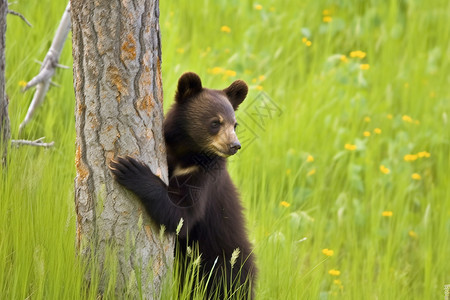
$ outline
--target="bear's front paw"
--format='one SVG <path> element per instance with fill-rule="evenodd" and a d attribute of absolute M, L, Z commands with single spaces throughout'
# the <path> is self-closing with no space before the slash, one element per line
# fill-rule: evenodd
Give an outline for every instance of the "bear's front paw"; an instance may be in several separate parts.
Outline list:
<path fill-rule="evenodd" d="M 148 166 L 137 160 L 129 156 L 123 157 L 119 156 L 116 160 L 111 160 L 109 167 L 116 181 L 125 187 L 133 191 L 134 191 L 142 185 L 149 176 L 154 175 L 151 171 Z"/>

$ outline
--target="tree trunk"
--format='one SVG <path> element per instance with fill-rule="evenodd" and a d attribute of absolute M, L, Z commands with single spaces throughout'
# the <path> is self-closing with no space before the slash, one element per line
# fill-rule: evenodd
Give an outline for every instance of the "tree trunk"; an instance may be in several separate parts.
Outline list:
<path fill-rule="evenodd" d="M 5 166 L 6 164 L 7 147 L 10 136 L 10 128 L 8 110 L 8 100 L 6 95 L 5 84 L 5 45 L 6 23 L 6 19 L 8 4 L 6 0 L 0 0 L 0 164 Z"/>
<path fill-rule="evenodd" d="M 162 130 L 163 115 L 161 71 L 161 51 L 159 25 L 159 6 L 157 0 L 71 0 L 73 37 L 74 83 L 76 98 L 76 161 L 75 198 L 77 218 L 77 244 L 82 254 L 94 253 L 102 269 L 107 270 L 105 255 L 112 247 L 117 254 L 118 269 L 117 273 L 116 294 L 122 296 L 127 287 L 127 293 L 137 293 L 139 281 L 145 299 L 158 298 L 162 279 L 173 261 L 173 238 L 166 236 L 160 240 L 159 228 L 152 224 L 136 197 L 115 183 L 108 168 L 110 160 L 119 155 L 131 155 L 147 163 L 155 174 L 160 174 L 163 180 L 167 182 L 166 152 Z M 100 292 L 106 288 L 104 279 L 100 284 Z"/>

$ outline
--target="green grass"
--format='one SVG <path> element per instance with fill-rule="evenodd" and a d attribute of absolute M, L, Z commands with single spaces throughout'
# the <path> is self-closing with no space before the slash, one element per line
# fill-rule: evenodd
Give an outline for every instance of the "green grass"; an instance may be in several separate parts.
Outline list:
<path fill-rule="evenodd" d="M 450 284 L 450 194 L 448 185 L 450 181 L 450 77 L 450 4 L 447 0 L 373 1 L 205 1 L 161 1 L 161 17 L 165 109 L 170 106 L 179 75 L 188 70 L 198 72 L 207 88 L 225 88 L 235 79 L 244 79 L 250 84 L 250 94 L 238 112 L 242 152 L 230 160 L 229 168 L 245 203 L 250 238 L 253 242 L 260 272 L 257 289 L 258 299 L 443 299 L 444 284 Z M 0 293 L 4 299 L 96 299 L 97 276 L 88 292 L 83 282 L 84 268 L 90 268 L 97 274 L 95 260 L 87 265 L 77 258 L 75 250 L 75 215 L 73 190 L 75 149 L 74 100 L 71 70 L 58 70 L 55 79 L 62 87 L 51 89 L 44 103 L 24 132 L 24 138 L 34 139 L 42 136 L 57 143 L 53 149 L 22 148 L 9 150 L 9 169 L 0 171 Z M 20 93 L 19 81 L 29 80 L 40 70 L 34 59 L 43 60 L 67 1 L 21 1 L 10 8 L 24 14 L 35 27 L 29 28 L 15 16 L 8 16 L 7 47 L 7 87 L 13 138 L 17 138 L 18 128 L 26 113 L 33 93 Z M 61 60 L 64 65 L 72 65 L 70 42 L 66 44 Z M 405 162 L 404 155 L 428 151 L 430 156 Z M 365 58 L 350 57 L 350 53 L 357 50 L 365 52 Z M 329 258 L 322 253 L 323 249 L 334 250 Z M 345 144 L 356 145 L 356 150 L 346 150 Z M 337 277 L 328 273 L 333 269 L 341 271 Z M 221 32 L 221 26 L 229 26 L 230 32 Z M 331 16 L 331 23 L 323 22 L 325 16 Z M 360 64 L 369 65 L 369 70 L 362 70 Z M 414 173 L 420 174 L 420 180 L 412 179 Z M 383 216 L 383 212 L 392 212 L 392 216 Z M 166 298 L 175 294 L 166 290 Z"/>

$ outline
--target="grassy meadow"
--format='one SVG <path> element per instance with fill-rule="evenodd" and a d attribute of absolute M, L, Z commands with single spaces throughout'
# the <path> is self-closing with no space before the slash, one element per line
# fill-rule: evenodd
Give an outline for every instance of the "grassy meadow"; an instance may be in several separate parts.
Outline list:
<path fill-rule="evenodd" d="M 239 154 L 230 158 L 229 169 L 245 204 L 249 236 L 254 244 L 259 272 L 257 299 L 443 299 L 445 285 L 450 283 L 450 2 L 445 0 L 358 1 L 354 0 L 300 1 L 275 0 L 247 1 L 160 1 L 160 24 L 162 36 L 164 103 L 166 110 L 172 102 L 178 77 L 185 71 L 197 71 L 206 87 L 223 89 L 236 79 L 244 79 L 250 86 L 249 96 L 238 111 L 238 132 L 243 148 Z M 45 136 L 47 141 L 55 141 L 55 147 L 47 150 L 33 147 L 9 148 L 8 172 L 0 171 L 0 299 L 98 299 L 94 289 L 87 291 L 83 281 L 84 266 L 75 252 L 74 164 L 75 146 L 74 95 L 71 70 L 58 70 L 54 79 L 61 87 L 50 89 L 44 103 L 20 137 L 18 131 L 32 97 L 32 92 L 20 93 L 23 84 L 37 74 L 40 66 L 34 61 L 44 59 L 67 1 L 18 1 L 9 7 L 25 15 L 34 26 L 30 29 L 17 17 L 8 15 L 6 61 L 7 89 L 13 138 L 35 139 Z M 60 60 L 61 65 L 72 65 L 70 36 Z"/>

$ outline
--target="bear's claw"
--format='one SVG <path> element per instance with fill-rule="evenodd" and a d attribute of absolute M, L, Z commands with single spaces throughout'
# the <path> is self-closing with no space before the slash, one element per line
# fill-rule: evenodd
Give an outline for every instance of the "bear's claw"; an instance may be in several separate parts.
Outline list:
<path fill-rule="evenodd" d="M 129 156 L 118 156 L 116 160 L 110 160 L 109 168 L 114 177 L 116 181 L 130 190 L 134 190 L 133 183 L 137 182 L 136 179 L 141 177 L 145 177 L 149 176 L 151 172 L 149 168 L 145 165 L 139 161 Z"/>

